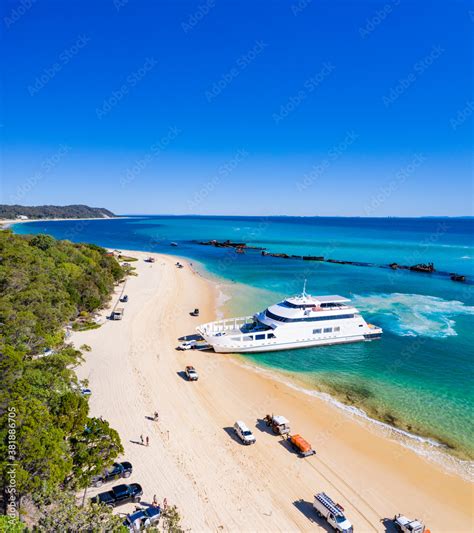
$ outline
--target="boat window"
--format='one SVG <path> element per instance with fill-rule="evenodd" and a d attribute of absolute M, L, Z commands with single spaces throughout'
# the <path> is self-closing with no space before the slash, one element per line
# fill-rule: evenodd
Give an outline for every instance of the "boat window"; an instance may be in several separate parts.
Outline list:
<path fill-rule="evenodd" d="M 259 334 L 255 335 L 255 340 L 261 340 L 265 339 L 265 334 Z"/>
<path fill-rule="evenodd" d="M 319 329 L 313 329 L 313 334 L 320 334 L 322 332 L 321 328 L 317 328 Z"/>
<path fill-rule="evenodd" d="M 317 316 L 301 318 L 291 318 L 278 316 L 267 309 L 265 312 L 265 314 L 268 318 L 282 322 L 310 322 L 321 321 L 334 320 L 347 319 L 354 318 L 354 314 L 350 314 L 327 316 Z"/>
<path fill-rule="evenodd" d="M 302 309 L 315 307 L 316 303 L 306 304 L 295 304 L 287 301 L 283 301 L 283 302 L 278 303 L 279 306 L 289 308 L 298 309 Z"/>
<path fill-rule="evenodd" d="M 275 338 L 275 335 L 273 333 L 269 333 L 268 335 L 268 339 Z"/>
<path fill-rule="evenodd" d="M 328 333 L 332 332 L 332 328 L 324 328 L 324 333 Z"/>
<path fill-rule="evenodd" d="M 340 327 L 335 327 L 334 330 L 334 332 L 339 332 L 340 331 Z"/>

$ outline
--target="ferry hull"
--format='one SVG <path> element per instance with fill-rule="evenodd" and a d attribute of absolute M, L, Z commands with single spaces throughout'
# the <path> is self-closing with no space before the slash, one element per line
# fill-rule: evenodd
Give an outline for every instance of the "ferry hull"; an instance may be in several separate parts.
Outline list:
<path fill-rule="evenodd" d="M 381 337 L 366 338 L 368 337 L 365 335 L 358 335 L 356 336 L 306 341 L 274 343 L 274 345 L 270 345 L 238 346 L 229 346 L 216 344 L 212 339 L 206 339 L 206 340 L 216 353 L 259 353 L 288 350 L 292 350 L 296 349 L 341 344 L 346 344 L 358 342 L 368 342 Z"/>

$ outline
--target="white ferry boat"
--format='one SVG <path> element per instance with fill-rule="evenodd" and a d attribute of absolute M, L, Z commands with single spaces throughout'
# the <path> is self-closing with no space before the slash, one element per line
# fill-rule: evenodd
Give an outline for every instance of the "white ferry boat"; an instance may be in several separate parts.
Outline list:
<path fill-rule="evenodd" d="M 236 352 L 262 352 L 372 340 L 381 338 L 382 328 L 367 323 L 356 308 L 351 304 L 349 299 L 337 295 L 323 296 L 311 296 L 304 291 L 301 295 L 288 298 L 252 316 L 220 320 L 201 325 L 197 328 L 198 332 L 217 353 Z"/>

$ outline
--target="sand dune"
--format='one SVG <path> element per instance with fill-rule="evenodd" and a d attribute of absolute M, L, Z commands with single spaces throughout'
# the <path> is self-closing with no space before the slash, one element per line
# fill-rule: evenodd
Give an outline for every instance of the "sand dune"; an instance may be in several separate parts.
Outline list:
<path fill-rule="evenodd" d="M 125 449 L 124 458 L 133 462 L 134 472 L 129 481 L 142 483 L 144 490 L 144 502 L 151 502 L 154 495 L 178 506 L 183 517 L 183 525 L 195 531 L 273 531 L 326 530 L 324 523 L 318 521 L 312 509 L 313 493 L 323 490 L 343 505 L 356 531 L 388 531 L 391 526 L 380 521 L 398 512 L 423 519 L 432 531 L 472 531 L 472 485 L 433 464 L 321 400 L 304 394 L 264 375 L 251 371 L 229 356 L 194 351 L 180 352 L 174 350 L 180 336 L 193 333 L 197 324 L 214 318 L 217 294 L 213 283 L 194 273 L 187 263 L 180 271 L 174 266 L 175 258 L 155 254 L 156 261 L 153 265 L 142 261 L 149 253 L 125 252 L 140 259 L 135 265 L 139 275 L 127 280 L 125 291 L 130 297 L 123 321 L 105 321 L 101 329 L 74 333 L 71 340 L 78 346 L 85 343 L 92 347 L 78 373 L 81 378 L 87 378 L 92 392 L 90 402 L 92 414 L 104 416 L 120 433 Z M 268 432 L 259 421 L 268 412 L 285 414 L 293 428 L 313 444 L 318 454 L 303 460 L 290 452 L 281 439 Z M 257 436 L 257 445 L 246 447 L 235 440 L 230 430 L 236 419 L 243 419 Z M 201 374 L 198 382 L 189 383 L 180 376 L 186 364 L 193 364 Z M 201 310 L 201 318 L 192 318 L 188 312 L 197 307 Z M 140 434 L 151 439 L 148 447 L 140 444 Z M 159 423 L 148 419 L 157 409 L 160 415 Z M 117 512 L 129 512 L 134 506 L 119 507 Z"/>

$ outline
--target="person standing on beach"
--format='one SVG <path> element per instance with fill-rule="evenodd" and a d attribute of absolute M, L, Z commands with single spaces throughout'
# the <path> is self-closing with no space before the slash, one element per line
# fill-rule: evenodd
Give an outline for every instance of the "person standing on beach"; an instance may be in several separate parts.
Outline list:
<path fill-rule="evenodd" d="M 144 445 L 144 439 L 142 434 L 141 433 L 140 438 L 141 444 Z"/>
<path fill-rule="evenodd" d="M 147 435 L 146 440 L 146 446 L 149 446 L 149 438 Z"/>
<path fill-rule="evenodd" d="M 153 497 L 152 506 L 154 507 L 158 507 L 158 502 L 156 494 Z"/>

